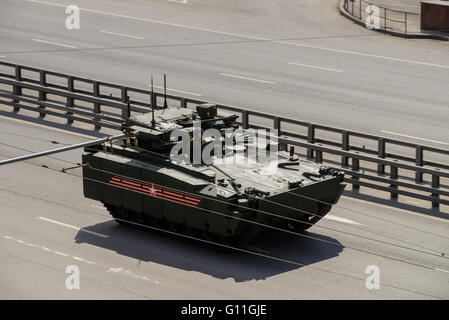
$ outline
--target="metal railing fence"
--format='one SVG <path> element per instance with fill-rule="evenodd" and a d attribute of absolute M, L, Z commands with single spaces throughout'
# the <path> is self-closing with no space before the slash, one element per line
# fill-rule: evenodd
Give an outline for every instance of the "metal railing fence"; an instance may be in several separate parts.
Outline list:
<path fill-rule="evenodd" d="M 344 8 L 348 14 L 362 21 L 367 21 L 367 18 L 371 17 L 378 20 L 379 23 L 378 28 L 380 29 L 398 31 L 407 34 L 411 32 L 419 32 L 418 25 L 419 27 L 419 19 L 420 15 L 417 13 L 391 9 L 363 0 L 344 0 Z M 378 13 L 374 10 L 373 6 L 378 7 Z"/>

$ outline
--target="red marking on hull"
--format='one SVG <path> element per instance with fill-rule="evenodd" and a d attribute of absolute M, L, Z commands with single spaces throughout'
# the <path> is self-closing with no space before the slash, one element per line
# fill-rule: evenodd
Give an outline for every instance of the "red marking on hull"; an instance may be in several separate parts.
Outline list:
<path fill-rule="evenodd" d="M 170 198 L 171 199 L 180 201 L 191 204 L 197 205 L 198 203 L 199 202 L 194 202 L 186 200 L 181 199 L 177 197 L 173 197 L 168 195 L 160 194 L 160 196 L 162 196 L 166 198 Z"/>
<path fill-rule="evenodd" d="M 121 178 L 116 177 L 112 177 L 109 182 L 111 184 L 118 185 L 132 191 L 134 190 L 142 192 L 150 196 L 165 200 L 169 199 L 178 203 L 184 204 L 188 204 L 196 206 L 201 202 L 201 198 L 191 197 L 186 196 L 184 193 L 180 193 L 166 190 L 162 188 L 158 189 L 153 186 L 155 185 L 149 185 L 138 183 Z"/>

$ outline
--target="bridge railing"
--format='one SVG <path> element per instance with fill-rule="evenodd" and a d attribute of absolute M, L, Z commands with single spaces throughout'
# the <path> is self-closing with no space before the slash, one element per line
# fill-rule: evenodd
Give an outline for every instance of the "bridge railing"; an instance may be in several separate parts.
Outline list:
<path fill-rule="evenodd" d="M 366 21 L 368 17 L 377 18 L 379 23 L 378 28 L 388 30 L 398 31 L 407 34 L 411 32 L 419 32 L 419 21 L 420 15 L 417 13 L 390 9 L 380 5 L 363 0 L 344 0 L 344 8 L 348 14 L 362 21 Z M 378 7 L 378 11 L 373 9 Z"/>
<path fill-rule="evenodd" d="M 233 112 L 240 116 L 240 125 L 245 129 L 254 128 L 277 129 L 284 148 L 288 145 L 305 148 L 307 158 L 322 162 L 324 154 L 329 154 L 339 158 L 340 164 L 347 174 L 346 180 L 357 190 L 361 186 L 373 189 L 389 192 L 392 198 L 396 198 L 400 194 L 430 201 L 435 208 L 441 203 L 449 205 L 449 190 L 445 190 L 446 184 L 441 184 L 441 179 L 449 179 L 449 150 L 366 133 L 323 125 L 260 112 L 239 107 L 215 103 L 219 109 Z M 127 101 L 131 102 L 131 110 L 137 112 L 149 112 L 154 98 L 156 108 L 163 105 L 164 93 L 155 92 L 152 98 L 150 90 L 121 85 L 25 66 L 0 61 L 0 86 L 10 87 L 10 91 L 0 89 L 0 104 L 12 106 L 16 112 L 22 109 L 38 112 L 42 119 L 47 115 L 66 118 L 68 122 L 78 121 L 94 124 L 96 129 L 103 127 L 119 129 L 127 114 Z M 166 94 L 169 105 L 181 107 L 194 107 L 207 101 Z M 360 161 L 376 165 L 376 175 L 361 173 Z M 398 169 L 414 175 L 413 180 L 399 175 Z M 430 176 L 430 181 L 424 181 L 424 175 Z M 24 94 L 23 89 L 36 94 Z M 395 151 L 402 148 L 402 152 Z"/>

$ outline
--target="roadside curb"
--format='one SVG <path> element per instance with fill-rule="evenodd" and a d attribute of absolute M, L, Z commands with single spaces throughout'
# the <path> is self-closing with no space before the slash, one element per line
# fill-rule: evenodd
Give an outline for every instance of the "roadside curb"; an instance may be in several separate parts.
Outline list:
<path fill-rule="evenodd" d="M 401 32 L 390 30 L 379 28 L 381 29 L 372 29 L 375 31 L 387 34 L 394 36 L 410 39 L 429 39 L 445 41 L 449 41 L 449 36 L 445 36 L 433 34 L 424 34 L 408 33 L 408 34 Z M 350 14 L 345 10 L 344 5 L 345 0 L 341 0 L 339 5 L 339 9 L 341 14 L 355 23 L 361 26 L 366 28 L 366 23 Z"/>

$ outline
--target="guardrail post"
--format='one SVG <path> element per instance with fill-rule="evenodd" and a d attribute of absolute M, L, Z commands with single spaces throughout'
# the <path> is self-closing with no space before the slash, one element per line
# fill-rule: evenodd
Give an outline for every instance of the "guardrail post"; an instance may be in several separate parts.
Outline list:
<path fill-rule="evenodd" d="M 249 128 L 249 114 L 247 110 L 243 110 L 242 113 L 242 129 L 246 129 L 245 130 Z"/>
<path fill-rule="evenodd" d="M 121 115 L 122 119 L 126 120 L 128 116 L 127 108 L 122 108 Z"/>
<path fill-rule="evenodd" d="M 129 98 L 128 95 L 128 91 L 126 87 L 121 87 L 121 102 L 123 103 L 127 103 L 127 99 Z"/>
<path fill-rule="evenodd" d="M 280 118 L 275 116 L 274 118 L 273 116 L 273 127 L 277 132 L 277 136 L 280 137 L 282 133 L 281 128 L 281 122 Z M 287 151 L 287 144 L 285 143 L 279 143 L 279 151 Z"/>
<path fill-rule="evenodd" d="M 126 87 L 121 87 L 121 102 L 127 104 L 129 99 L 130 99 L 128 95 L 128 91 Z M 128 116 L 127 108 L 122 108 L 122 110 L 121 115 L 122 119 L 126 120 Z"/>
<path fill-rule="evenodd" d="M 423 147 L 421 146 L 417 146 L 416 149 L 416 165 L 419 166 L 423 166 Z M 422 182 L 423 180 L 423 173 L 419 172 L 416 172 L 415 175 L 415 181 L 418 182 Z"/>
<path fill-rule="evenodd" d="M 275 130 L 279 130 L 278 131 L 279 136 L 281 133 L 281 125 L 280 118 L 275 116 L 274 118 L 273 116 L 273 127 Z"/>
<path fill-rule="evenodd" d="M 22 67 L 20 65 L 16 65 L 15 68 L 15 80 L 20 81 L 22 81 Z"/>
<path fill-rule="evenodd" d="M 20 81 L 22 80 L 21 70 L 21 66 L 17 65 L 15 67 L 15 80 Z M 14 85 L 13 88 L 13 95 L 15 95 L 17 96 L 22 94 L 22 88 L 18 85 Z M 20 107 L 16 107 L 15 105 L 14 110 L 14 112 L 18 112 L 20 109 Z M 15 103 L 19 103 L 19 100 L 17 99 L 13 99 L 14 104 Z"/>
<path fill-rule="evenodd" d="M 362 0 L 360 0 L 359 3 L 359 19 L 362 20 Z"/>
<path fill-rule="evenodd" d="M 68 76 L 67 79 L 67 89 L 69 92 L 73 92 L 74 88 L 74 80 L 72 76 Z M 66 104 L 67 108 L 73 108 L 74 106 L 74 100 L 76 100 L 72 97 L 67 97 L 67 101 Z M 67 124 L 73 124 L 73 119 L 67 118 Z M 73 115 L 73 113 L 69 111 L 66 114 L 69 116 Z"/>
<path fill-rule="evenodd" d="M 439 188 L 440 186 L 440 177 L 437 175 L 432 175 L 432 187 L 435 188 Z M 433 201 L 432 202 L 432 207 L 437 208 L 439 207 L 439 202 Z M 439 199 L 439 194 L 432 193 L 432 197 L 436 199 Z"/>
<path fill-rule="evenodd" d="M 74 98 L 72 97 L 67 97 L 66 107 L 69 108 L 73 108 L 74 106 Z M 71 124 L 73 123 L 73 119 L 67 118 L 67 124 Z M 68 116 L 74 115 L 73 114 L 73 113 L 69 111 L 65 114 Z"/>
<path fill-rule="evenodd" d="M 93 81 L 93 95 L 96 97 L 98 97 L 100 92 L 99 88 L 99 84 L 96 80 L 94 83 Z M 101 107 L 100 103 L 95 102 L 94 104 L 94 108 L 93 112 L 98 114 L 101 113 Z M 101 128 L 101 122 L 100 124 L 101 119 L 96 117 L 93 119 L 96 121 L 95 126 L 95 130 L 100 130 Z"/>
<path fill-rule="evenodd" d="M 101 105 L 98 103 L 94 103 L 94 108 L 93 112 L 99 114 L 101 113 Z M 94 120 L 96 121 L 95 126 L 95 130 L 100 130 L 101 128 L 101 122 L 100 124 L 101 119 L 97 117 L 95 117 Z"/>
<path fill-rule="evenodd" d="M 383 138 L 379 138 L 378 143 L 378 157 L 383 159 L 385 158 L 386 150 L 385 152 L 386 146 L 385 139 Z M 385 165 L 380 163 L 378 165 L 378 173 L 380 174 L 384 174 L 385 172 Z"/>
<path fill-rule="evenodd" d="M 99 84 L 96 80 L 94 83 L 93 81 L 93 96 L 98 97 L 99 95 Z"/>
<path fill-rule="evenodd" d="M 390 169 L 390 178 L 393 180 L 397 180 L 398 178 L 398 167 L 394 166 L 391 166 Z M 391 193 L 391 199 L 397 199 L 398 197 L 398 193 L 393 191 Z M 390 187 L 394 189 L 397 189 L 398 187 L 397 185 L 391 184 Z"/>
<path fill-rule="evenodd" d="M 68 91 L 73 92 L 74 90 L 74 80 L 72 76 L 68 76 L 67 79 L 67 87 Z"/>
<path fill-rule="evenodd" d="M 125 106 L 127 107 L 122 108 L 122 112 L 121 113 L 122 119 L 126 120 L 128 117 L 128 105 Z M 130 100 L 131 99 L 127 96 L 126 95 L 124 103 L 128 104 L 128 103 Z M 130 107 L 131 109 L 131 106 Z M 130 111 L 131 113 L 131 110 Z"/>
<path fill-rule="evenodd" d="M 40 70 L 39 75 L 40 73 L 40 80 L 39 82 L 41 86 L 45 87 L 46 85 L 46 74 L 44 70 Z M 41 89 L 40 89 L 38 93 L 38 100 L 41 101 L 45 101 L 47 97 L 46 94 L 46 92 Z M 45 112 L 40 112 L 39 114 L 39 118 L 44 118 L 46 114 Z M 45 106 L 39 105 L 39 109 L 45 109 Z"/>
<path fill-rule="evenodd" d="M 46 78 L 46 72 L 44 70 L 40 70 L 40 85 L 44 87 L 48 86 L 47 85 Z M 46 100 L 46 92 L 42 91 L 39 91 L 39 100 L 43 100 L 42 101 Z"/>
<path fill-rule="evenodd" d="M 21 92 L 21 87 L 18 85 L 14 85 L 13 88 L 13 95 L 17 96 L 21 95 L 22 91 Z M 14 106 L 14 112 L 18 112 L 20 109 L 20 107 Z M 18 103 L 21 102 L 17 99 L 15 98 L 11 101 L 14 103 Z"/>
<path fill-rule="evenodd" d="M 308 125 L 308 129 L 307 142 L 310 143 L 314 143 L 315 137 L 315 129 L 314 125 L 309 123 Z M 313 159 L 314 155 L 313 150 L 310 148 L 308 148 L 307 151 L 307 158 L 309 159 Z"/>
<path fill-rule="evenodd" d="M 359 159 L 355 158 L 352 158 L 352 170 L 358 172 L 360 169 Z M 354 190 L 358 190 L 360 189 L 360 185 L 358 184 L 353 183 L 352 188 Z M 357 176 L 352 176 L 351 178 L 358 181 L 359 179 L 359 177 Z"/>
<path fill-rule="evenodd" d="M 347 151 L 351 150 L 350 149 L 349 142 L 349 135 L 347 131 L 343 131 L 342 134 L 342 150 Z M 341 161 L 342 166 L 348 166 L 349 162 L 349 158 L 345 156 L 342 156 L 342 163 Z"/>
<path fill-rule="evenodd" d="M 316 154 L 315 161 L 318 163 L 322 163 L 323 161 L 323 152 L 320 150 L 316 150 L 315 152 Z"/>

